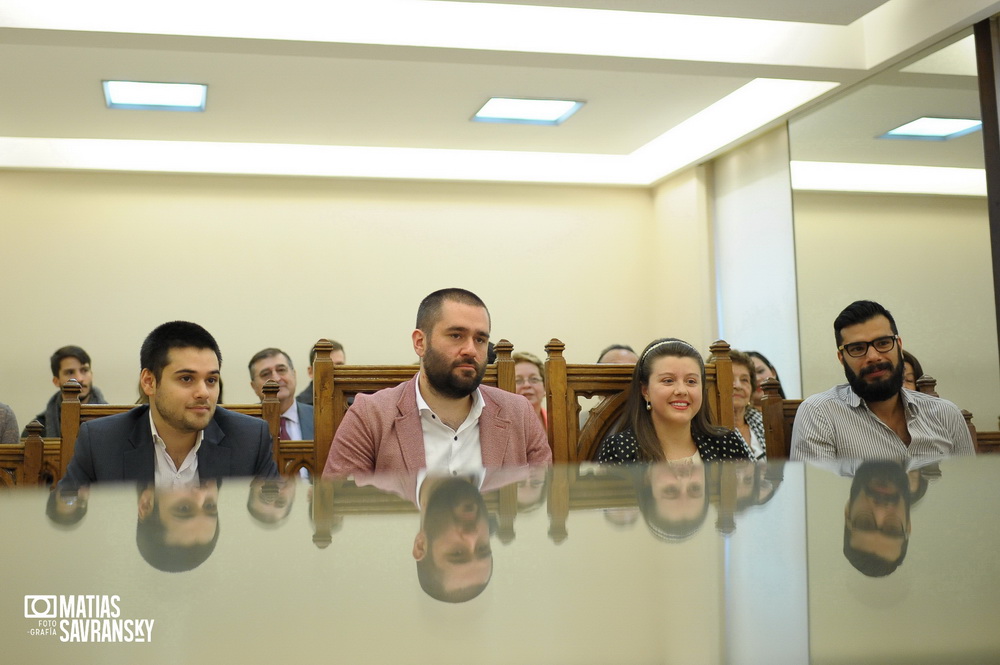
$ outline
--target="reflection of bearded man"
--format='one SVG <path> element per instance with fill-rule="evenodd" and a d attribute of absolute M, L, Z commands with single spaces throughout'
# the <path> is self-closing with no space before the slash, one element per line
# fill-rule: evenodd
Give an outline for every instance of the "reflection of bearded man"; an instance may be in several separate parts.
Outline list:
<path fill-rule="evenodd" d="M 449 398 L 456 399 L 468 397 L 478 388 L 484 377 L 486 369 L 486 361 L 478 362 L 474 356 L 463 357 L 453 362 L 449 361 L 433 348 L 430 335 L 426 342 L 426 349 L 423 358 L 423 370 L 429 382 L 436 392 Z M 471 365 L 476 368 L 474 373 L 456 369 L 463 365 Z"/>
<path fill-rule="evenodd" d="M 485 588 L 491 577 L 493 564 L 486 504 L 478 489 L 466 479 L 450 478 L 439 481 L 428 477 L 424 484 L 433 484 L 426 499 L 421 528 L 414 541 L 413 555 L 417 562 L 418 581 L 424 591 L 435 599 L 447 602 L 464 602 L 478 596 Z"/>
<path fill-rule="evenodd" d="M 855 373 L 846 361 L 842 362 L 846 378 L 854 392 L 866 402 L 880 402 L 890 399 L 894 396 L 899 394 L 902 389 L 905 369 L 900 349 L 897 344 L 896 349 L 897 358 L 894 364 L 887 361 L 864 366 L 860 371 L 860 375 Z M 886 378 L 871 382 L 864 379 L 867 375 L 880 370 L 891 372 Z"/>
<path fill-rule="evenodd" d="M 844 554 L 853 566 L 867 576 L 876 577 L 885 576 L 895 571 L 906 557 L 910 527 L 910 508 L 912 501 L 908 475 L 899 463 L 886 461 L 864 462 L 857 470 L 851 486 L 849 501 L 845 509 Z"/>

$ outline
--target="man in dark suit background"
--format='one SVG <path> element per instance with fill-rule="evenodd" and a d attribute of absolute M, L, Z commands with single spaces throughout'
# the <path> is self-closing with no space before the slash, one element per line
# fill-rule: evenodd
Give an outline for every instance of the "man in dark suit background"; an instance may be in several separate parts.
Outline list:
<path fill-rule="evenodd" d="M 152 331 L 143 342 L 140 353 L 140 387 L 150 402 L 126 413 L 92 420 L 82 425 L 66 475 L 60 482 L 61 488 L 85 485 L 93 482 L 130 480 L 153 481 L 158 489 L 196 484 L 205 479 L 227 476 L 277 476 L 267 424 L 263 420 L 217 408 L 220 386 L 221 353 L 215 339 L 202 327 L 190 322 L 176 321 L 163 324 Z"/>
<path fill-rule="evenodd" d="M 297 376 L 291 358 L 279 348 L 269 347 L 258 352 L 251 359 L 248 365 L 251 386 L 260 399 L 264 399 L 263 387 L 267 380 L 275 380 L 279 386 L 277 397 L 280 403 L 281 423 L 281 440 L 312 440 L 314 436 L 314 410 L 312 405 L 296 401 Z"/>

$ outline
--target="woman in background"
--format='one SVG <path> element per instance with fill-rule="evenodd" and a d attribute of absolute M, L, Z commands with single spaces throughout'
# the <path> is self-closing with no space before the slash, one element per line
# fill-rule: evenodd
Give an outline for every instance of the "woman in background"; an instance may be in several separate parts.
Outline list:
<path fill-rule="evenodd" d="M 924 373 L 920 363 L 913 354 L 904 350 L 902 352 L 904 367 L 903 387 L 907 389 L 916 391 L 917 387 L 916 382 Z"/>
<path fill-rule="evenodd" d="M 754 351 L 747 351 L 746 354 L 753 360 L 756 377 L 756 387 L 753 397 L 752 403 L 754 407 L 760 408 L 763 395 L 762 384 L 769 378 L 775 378 L 780 382 L 777 371 L 768 359 L 761 353 Z M 786 398 L 783 387 L 780 387 L 779 393 L 782 399 Z"/>
<path fill-rule="evenodd" d="M 527 398 L 536 414 L 541 420 L 543 428 L 547 428 L 547 413 L 543 405 L 546 397 L 544 378 L 544 365 L 538 357 L 530 353 L 524 352 L 513 352 L 512 357 L 515 364 L 515 383 L 517 393 Z"/>
<path fill-rule="evenodd" d="M 755 368 L 752 358 L 748 354 L 735 350 L 730 350 L 734 382 L 733 389 L 733 398 L 735 430 L 749 447 L 754 459 L 762 459 L 766 457 L 765 435 L 762 414 L 751 403 L 752 397 L 756 392 L 758 387 Z"/>

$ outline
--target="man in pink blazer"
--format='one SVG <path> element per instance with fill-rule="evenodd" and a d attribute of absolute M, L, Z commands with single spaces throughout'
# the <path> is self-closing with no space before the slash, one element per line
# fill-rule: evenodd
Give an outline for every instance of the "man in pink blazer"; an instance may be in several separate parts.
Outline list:
<path fill-rule="evenodd" d="M 524 397 L 480 384 L 486 370 L 490 323 L 489 313 L 483 301 L 469 291 L 454 288 L 437 291 L 424 298 L 418 310 L 416 328 L 412 333 L 413 349 L 420 358 L 420 371 L 410 382 L 370 395 L 358 395 L 333 439 L 323 476 L 390 471 L 412 471 L 423 468 L 455 474 L 472 469 L 551 464 L 551 452 L 539 420 Z"/>

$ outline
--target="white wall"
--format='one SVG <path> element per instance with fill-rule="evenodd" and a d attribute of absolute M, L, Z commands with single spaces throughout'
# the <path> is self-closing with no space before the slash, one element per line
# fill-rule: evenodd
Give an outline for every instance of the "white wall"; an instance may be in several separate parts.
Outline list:
<path fill-rule="evenodd" d="M 480 294 L 492 311 L 494 338 L 509 338 L 516 346 L 542 355 L 550 337 L 564 340 L 570 361 L 593 362 L 601 348 L 614 341 L 642 345 L 650 337 L 653 317 L 644 306 L 644 273 L 652 213 L 651 193 L 640 189 L 198 176 L 0 171 L 5 316 L 0 323 L 0 400 L 12 406 L 22 427 L 40 410 L 53 392 L 47 358 L 64 344 L 81 344 L 93 357 L 95 382 L 112 402 L 133 402 L 138 374 L 138 350 L 144 336 L 159 323 L 178 318 L 199 322 L 217 337 L 222 349 L 226 401 L 254 401 L 245 367 L 250 355 L 266 346 L 285 347 L 304 376 L 308 350 L 319 337 L 333 337 L 345 345 L 349 361 L 360 363 L 408 363 L 415 360 L 409 337 L 420 298 L 440 287 L 461 286 Z"/>
<path fill-rule="evenodd" d="M 778 370 L 786 396 L 790 398 L 800 396 L 800 367 L 792 204 L 787 126 L 783 126 L 722 156 L 714 162 L 714 235 L 721 337 L 740 350 L 755 350 L 765 355 Z"/>

